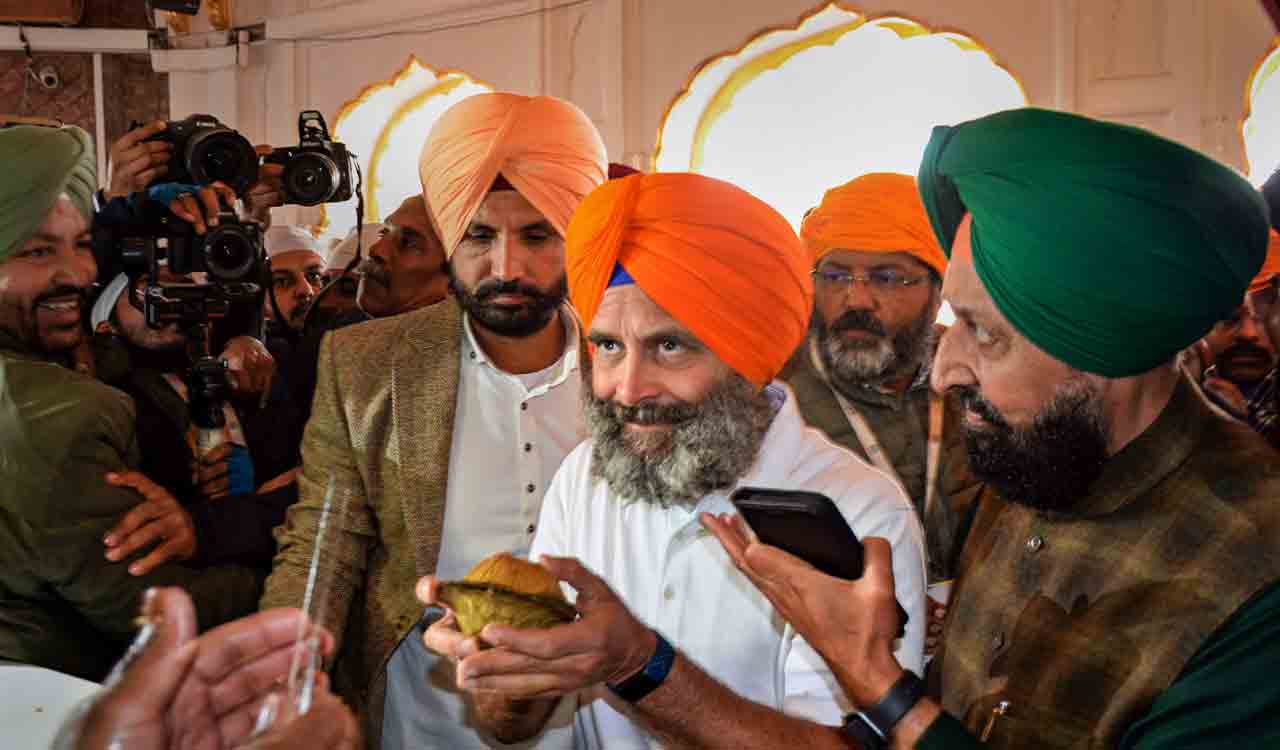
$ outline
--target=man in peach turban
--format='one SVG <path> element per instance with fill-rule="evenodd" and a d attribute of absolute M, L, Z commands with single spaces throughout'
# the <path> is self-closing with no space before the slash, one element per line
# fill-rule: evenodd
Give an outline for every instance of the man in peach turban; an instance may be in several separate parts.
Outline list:
<path fill-rule="evenodd" d="M 352 636 L 335 665 L 335 683 L 358 708 L 370 746 L 435 750 L 486 747 L 491 743 L 475 725 L 467 697 L 448 683 L 453 664 L 426 650 L 415 586 L 422 575 L 462 578 L 479 560 L 503 551 L 527 556 L 547 487 L 563 458 L 584 438 L 578 369 L 583 331 L 566 303 L 564 234 L 577 204 L 607 177 L 605 147 L 589 118 L 574 105 L 557 99 L 497 93 L 465 98 L 442 115 L 426 140 L 419 162 L 426 213 L 441 243 L 455 300 L 333 331 L 321 343 L 314 403 L 301 448 L 300 496 L 279 535 L 280 553 L 265 589 L 264 604 L 302 605 L 314 548 L 329 497 L 343 504 L 328 519 L 326 550 L 318 574 L 336 582 L 317 618 L 342 639 L 349 624 Z M 429 254 L 434 246 L 406 238 L 402 256 Z"/>
<path fill-rule="evenodd" d="M 805 424 L 789 389 L 774 378 L 805 334 L 812 298 L 808 254 L 783 216 L 756 198 L 725 182 L 693 174 L 651 174 L 612 180 L 584 199 L 569 226 L 566 253 L 571 298 L 587 330 L 593 353 L 582 373 L 588 439 L 566 458 L 547 493 L 530 555 L 576 591 L 580 619 L 569 625 L 528 631 L 489 624 L 480 636 L 494 648 L 482 650 L 446 620 L 428 630 L 427 642 L 458 658 L 459 683 L 505 703 L 485 703 L 479 717 L 505 742 L 528 739 L 569 708 L 576 708 L 574 748 L 647 747 L 656 741 L 683 746 L 765 747 L 786 736 L 798 747 L 842 747 L 834 725 L 841 712 L 824 667 L 699 527 L 700 515 L 732 511 L 728 497 L 739 486 L 822 493 L 830 498 L 858 537 L 885 536 L 904 558 L 897 596 L 910 613 L 899 655 L 919 664 L 922 658 L 924 562 L 920 526 L 897 485 Z M 435 584 L 427 582 L 423 598 L 433 600 Z"/>
<path fill-rule="evenodd" d="M 948 262 L 934 235 L 912 176 L 872 172 L 826 192 L 820 204 L 805 216 L 800 233 L 812 259 L 815 290 L 814 315 L 807 341 L 795 353 L 782 375 L 795 391 L 804 419 L 838 443 L 878 466 L 901 483 L 923 520 L 928 544 L 930 582 L 950 579 L 957 522 L 979 485 L 969 473 L 956 410 L 930 393 L 929 370 L 936 344 L 935 324 L 940 306 L 940 283 Z"/>

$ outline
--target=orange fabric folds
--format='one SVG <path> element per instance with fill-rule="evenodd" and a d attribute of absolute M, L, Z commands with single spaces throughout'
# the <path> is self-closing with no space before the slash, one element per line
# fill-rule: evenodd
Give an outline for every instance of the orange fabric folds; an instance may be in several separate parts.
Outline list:
<path fill-rule="evenodd" d="M 620 264 L 649 296 L 743 377 L 761 387 L 774 378 L 806 334 L 813 298 L 808 255 L 789 223 L 769 205 L 729 183 L 700 175 L 684 173 L 638 174 L 606 183 L 586 198 L 574 215 L 566 237 L 566 265 L 571 298 L 588 330 L 616 264 Z"/>
<path fill-rule="evenodd" d="M 1248 290 L 1250 294 L 1266 288 L 1274 276 L 1280 273 L 1280 235 L 1273 228 L 1269 233 L 1267 252 L 1261 269 L 1251 282 Z"/>
<path fill-rule="evenodd" d="M 601 137 L 587 115 L 571 103 L 551 97 L 531 97 L 508 93 L 474 95 L 457 103 L 440 117 L 427 139 L 419 160 L 419 172 L 430 216 L 449 256 L 454 252 L 484 198 L 500 174 L 537 209 L 563 235 L 576 206 L 587 193 L 606 180 L 607 166 L 606 151 Z"/>
<path fill-rule="evenodd" d="M 891 173 L 869 173 L 826 192 L 820 205 L 805 217 L 800 232 L 815 264 L 827 253 L 836 249 L 878 252 L 908 252 L 941 276 L 945 273 L 947 259 L 933 232 L 914 179 L 907 175 Z"/>

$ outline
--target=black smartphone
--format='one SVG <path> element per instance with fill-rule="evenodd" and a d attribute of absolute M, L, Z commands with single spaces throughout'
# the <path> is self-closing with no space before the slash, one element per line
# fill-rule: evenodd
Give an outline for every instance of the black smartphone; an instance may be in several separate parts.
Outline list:
<path fill-rule="evenodd" d="M 828 575 L 848 580 L 860 578 L 863 571 L 863 552 L 861 544 L 831 499 L 819 493 L 795 490 L 784 490 L 741 486 L 731 495 L 730 500 L 761 542 L 784 550 L 804 560 Z"/>
<path fill-rule="evenodd" d="M 854 581 L 862 576 L 864 564 L 862 545 L 832 500 L 823 494 L 808 491 L 742 487 L 732 493 L 730 500 L 761 542 L 781 549 L 804 560 L 827 575 Z M 898 609 L 903 629 L 909 617 L 899 602 Z"/>

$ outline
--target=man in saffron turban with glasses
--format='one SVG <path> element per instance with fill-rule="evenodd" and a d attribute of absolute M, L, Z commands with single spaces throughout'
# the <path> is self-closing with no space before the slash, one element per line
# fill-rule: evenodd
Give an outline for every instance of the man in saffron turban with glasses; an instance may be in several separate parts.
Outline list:
<path fill-rule="evenodd" d="M 745 486 L 816 492 L 830 497 L 858 537 L 886 537 L 896 550 L 897 596 L 910 615 L 897 657 L 918 666 L 922 660 L 924 564 L 920 524 L 901 490 L 891 480 L 804 423 L 791 390 L 775 378 L 806 332 L 813 299 L 809 257 L 787 221 L 765 203 L 728 183 L 694 174 L 653 174 L 614 180 L 589 195 L 576 212 L 566 241 L 569 288 L 593 351 L 583 370 L 583 401 L 589 438 L 566 459 L 547 494 L 531 556 L 577 592 L 578 621 L 550 629 L 522 630 L 490 624 L 476 637 L 466 639 L 449 618 L 436 624 L 426 634 L 428 646 L 459 659 L 458 680 L 463 689 L 507 697 L 486 718 L 497 735 L 513 742 L 536 736 L 550 717 L 576 708 L 574 748 L 719 746 L 737 748 L 844 747 L 834 727 L 843 712 L 829 672 L 699 526 L 699 514 L 728 511 L 730 493 Z M 437 581 L 428 579 L 419 587 L 425 601 L 436 600 Z"/>

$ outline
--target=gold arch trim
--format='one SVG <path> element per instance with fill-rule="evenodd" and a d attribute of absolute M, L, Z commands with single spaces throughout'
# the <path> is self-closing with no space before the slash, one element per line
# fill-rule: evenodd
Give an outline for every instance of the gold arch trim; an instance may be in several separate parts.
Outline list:
<path fill-rule="evenodd" d="M 372 216 L 379 216 L 379 208 L 375 189 L 379 184 L 380 166 L 388 148 L 392 134 L 403 121 L 426 102 L 434 97 L 447 95 L 465 83 L 473 81 L 464 75 L 447 74 L 448 76 L 405 102 L 389 119 L 378 135 L 370 159 L 366 185 L 366 193 L 367 213 Z"/>
<path fill-rule="evenodd" d="M 446 93 L 467 81 L 493 90 L 492 84 L 472 77 L 464 71 L 450 68 L 438 69 L 423 63 L 415 54 L 411 53 L 404 64 L 391 77 L 365 85 L 354 97 L 340 106 L 333 120 L 332 131 L 335 135 L 338 128 L 344 120 L 355 112 L 375 94 L 384 89 L 393 88 L 406 80 L 419 69 L 435 75 L 437 82 L 427 92 L 436 91 L 444 82 L 455 81 L 446 91 L 436 93 Z M 370 169 L 363 182 L 362 190 L 365 198 L 366 216 L 377 216 L 377 200 L 373 190 L 376 172 L 375 165 L 380 159 L 378 153 L 380 144 L 384 150 L 393 124 L 390 120 L 379 133 L 375 141 L 374 152 L 370 154 Z M 315 234 L 322 234 L 330 224 L 326 205 L 320 204 L 320 220 L 314 228 Z M 404 117 L 401 113 L 409 103 L 405 102 L 392 117 L 396 124 Z M 417 94 L 410 101 L 417 101 L 424 94 Z"/>
<path fill-rule="evenodd" d="M 1028 101 L 1025 86 L 1019 76 L 976 36 L 962 30 L 948 27 L 932 27 L 912 17 L 896 13 L 871 16 L 838 0 L 833 0 L 804 13 L 792 24 L 782 24 L 766 27 L 752 34 L 735 49 L 711 56 L 693 68 L 684 85 L 667 106 L 659 124 L 654 150 L 650 160 L 650 171 L 655 171 L 663 149 L 663 134 L 673 111 L 692 94 L 694 81 L 718 62 L 740 55 L 753 43 L 772 33 L 797 31 L 812 18 L 829 9 L 835 9 L 857 16 L 853 21 L 794 41 L 751 60 L 736 69 L 711 99 L 714 103 L 727 93 L 729 100 L 713 116 L 710 102 L 699 118 L 691 150 L 690 169 L 696 170 L 701 163 L 706 134 L 727 109 L 734 95 L 749 82 L 762 73 L 780 66 L 796 53 L 812 47 L 833 43 L 845 34 L 867 23 L 883 24 L 904 38 L 930 34 L 944 37 L 964 50 L 984 52 L 996 67 L 1007 73 L 1017 86 L 1024 101 Z M 752 74 L 748 71 L 760 58 L 769 58 L 793 47 L 794 49 L 771 67 L 764 63 Z M 749 75 L 749 79 L 729 88 L 741 74 Z M 833 31 L 837 35 L 832 39 L 827 38 Z"/>
<path fill-rule="evenodd" d="M 1250 162 L 1245 134 L 1245 127 L 1253 113 L 1253 100 L 1255 91 L 1261 89 L 1280 67 L 1280 35 L 1276 35 L 1267 50 L 1254 65 L 1245 83 L 1244 90 L 1244 105 L 1236 130 L 1237 140 L 1241 158 L 1241 164 L 1245 167 L 1247 175 L 1252 177 L 1253 166 Z"/>

